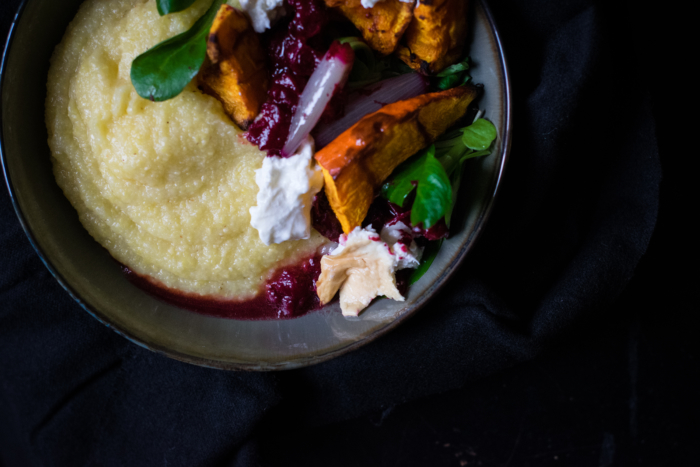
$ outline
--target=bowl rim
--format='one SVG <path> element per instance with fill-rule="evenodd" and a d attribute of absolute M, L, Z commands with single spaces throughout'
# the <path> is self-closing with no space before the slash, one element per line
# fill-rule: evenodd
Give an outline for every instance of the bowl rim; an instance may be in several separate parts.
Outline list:
<path fill-rule="evenodd" d="M 432 285 L 400 316 L 375 331 L 365 335 L 362 339 L 317 355 L 298 357 L 291 361 L 274 363 L 268 362 L 233 362 L 193 356 L 171 349 L 156 343 L 148 343 L 112 322 L 97 309 L 84 302 L 68 282 L 53 266 L 37 241 L 26 220 L 17 200 L 7 164 L 3 133 L 4 124 L 0 125 L 0 163 L 13 208 L 22 228 L 30 243 L 44 265 L 54 278 L 78 305 L 101 323 L 136 345 L 174 359 L 203 367 L 226 370 L 263 371 L 293 369 L 317 364 L 348 353 L 373 341 L 392 330 L 412 316 L 428 302 L 431 297 L 446 285 L 455 273 L 477 241 L 492 212 L 501 187 L 506 165 L 510 155 L 512 136 L 512 92 L 508 66 L 499 31 L 490 9 L 484 0 L 477 0 L 484 12 L 493 35 L 498 53 L 502 79 L 501 85 L 504 90 L 503 109 L 505 126 L 500 154 L 501 162 L 495 174 L 493 192 L 486 203 L 483 213 L 471 235 L 472 240 L 464 243 L 446 269 L 434 280 Z M 29 0 L 22 0 L 10 25 L 0 61 L 0 117 L 3 111 L 1 98 L 5 81 L 5 70 L 18 23 Z"/>

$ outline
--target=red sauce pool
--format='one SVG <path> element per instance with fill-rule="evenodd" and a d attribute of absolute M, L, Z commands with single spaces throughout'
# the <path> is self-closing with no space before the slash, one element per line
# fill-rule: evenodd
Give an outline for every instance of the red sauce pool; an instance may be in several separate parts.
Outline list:
<path fill-rule="evenodd" d="M 268 46 L 268 54 L 272 70 L 272 84 L 268 93 L 268 98 L 261 108 L 260 114 L 248 129 L 246 134 L 249 141 L 256 145 L 271 156 L 281 156 L 283 148 L 288 136 L 292 117 L 299 101 L 300 96 L 310 77 L 328 48 L 329 42 L 321 33 L 327 22 L 327 13 L 325 5 L 322 0 L 287 0 L 286 7 L 293 12 L 287 20 L 273 29 L 269 34 Z"/>
<path fill-rule="evenodd" d="M 121 264 L 122 271 L 130 282 L 147 293 L 162 301 L 201 315 L 240 320 L 273 320 L 298 318 L 321 307 L 316 291 L 316 283 L 321 271 L 320 262 L 322 255 L 314 255 L 297 264 L 279 268 L 266 283 L 261 286 L 257 295 L 249 300 L 227 300 L 216 297 L 187 293 L 167 287 L 162 283 L 148 276 L 138 274 Z M 413 269 L 405 269 L 396 272 L 396 285 L 399 292 L 406 297 Z"/>
<path fill-rule="evenodd" d="M 241 320 L 264 320 L 296 318 L 321 307 L 316 291 L 316 281 L 320 274 L 320 265 L 321 255 L 316 255 L 305 259 L 300 263 L 279 268 L 266 283 L 261 286 L 256 296 L 247 300 L 228 300 L 217 297 L 187 293 L 167 287 L 155 279 L 135 273 L 125 266 L 121 265 L 123 271 L 130 282 L 151 295 L 165 302 L 196 313 L 209 316 Z"/>

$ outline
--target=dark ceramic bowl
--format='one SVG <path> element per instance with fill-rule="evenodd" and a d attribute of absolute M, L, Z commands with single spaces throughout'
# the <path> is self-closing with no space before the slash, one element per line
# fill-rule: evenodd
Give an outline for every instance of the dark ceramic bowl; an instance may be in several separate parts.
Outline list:
<path fill-rule="evenodd" d="M 469 162 L 459 199 L 464 212 L 453 237 L 446 241 L 428 273 L 411 287 L 405 302 L 377 300 L 356 320 L 343 319 L 337 304 L 297 319 L 277 321 L 239 321 L 208 317 L 183 310 L 155 299 L 129 283 L 106 251 L 90 237 L 80 224 L 77 214 L 54 181 L 44 118 L 44 105 L 49 59 L 83 0 L 25 0 L 14 22 L 3 56 L 0 81 L 2 122 L 0 146 L 5 177 L 17 215 L 34 248 L 53 275 L 74 299 L 95 318 L 137 344 L 177 359 L 199 365 L 225 369 L 266 370 L 295 368 L 320 362 L 360 347 L 392 329 L 424 306 L 456 269 L 472 247 L 491 211 L 509 150 L 511 133 L 510 86 L 503 50 L 491 14 L 481 1 L 473 2 L 470 54 L 474 64 L 472 75 L 475 82 L 484 84 L 485 92 L 479 106 L 497 127 L 499 136 L 493 155 Z"/>

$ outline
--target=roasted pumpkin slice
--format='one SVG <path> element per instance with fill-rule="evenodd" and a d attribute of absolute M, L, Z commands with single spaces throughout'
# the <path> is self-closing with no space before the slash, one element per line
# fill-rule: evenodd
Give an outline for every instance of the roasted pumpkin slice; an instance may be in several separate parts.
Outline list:
<path fill-rule="evenodd" d="M 268 73 L 266 67 L 266 54 L 247 16 L 226 4 L 221 6 L 213 23 L 207 41 L 207 60 L 199 76 L 199 84 L 202 90 L 221 101 L 226 112 L 238 126 L 245 130 L 255 118 L 266 99 L 269 83 Z"/>
<path fill-rule="evenodd" d="M 413 19 L 404 35 L 402 45 L 399 46 L 398 55 L 404 62 L 414 69 L 424 74 L 438 73 L 448 66 L 458 62 L 463 55 L 467 37 L 467 16 L 468 0 L 434 0 L 430 2 L 421 2 L 416 6 Z"/>
<path fill-rule="evenodd" d="M 326 4 L 343 14 L 347 18 L 359 29 L 368 45 L 382 54 L 387 55 L 395 51 L 401 38 L 411 22 L 415 5 L 415 0 L 408 2 L 402 2 L 398 0 L 385 0 L 378 2 L 373 8 L 364 8 L 359 0 L 325 0 Z"/>
<path fill-rule="evenodd" d="M 445 91 L 424 95 L 387 105 L 378 111 L 366 116 L 339 136 L 314 156 L 323 170 L 325 182 L 325 191 L 331 206 L 346 233 L 361 225 L 376 194 L 383 183 L 397 166 L 414 154 L 427 146 L 465 115 L 469 104 L 478 96 L 478 89 L 470 84 Z"/>

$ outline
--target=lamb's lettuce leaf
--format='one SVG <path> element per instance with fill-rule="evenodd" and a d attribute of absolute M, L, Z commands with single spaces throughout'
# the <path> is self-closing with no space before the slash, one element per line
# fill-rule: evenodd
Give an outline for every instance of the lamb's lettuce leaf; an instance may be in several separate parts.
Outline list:
<path fill-rule="evenodd" d="M 473 124 L 463 129 L 463 144 L 468 148 L 473 150 L 482 151 L 488 149 L 497 136 L 497 131 L 494 125 L 486 119 L 477 119 Z"/>
<path fill-rule="evenodd" d="M 444 216 L 446 224 L 449 228 L 461 181 L 464 163 L 470 159 L 490 154 L 492 145 L 498 135 L 492 123 L 480 118 L 469 126 L 449 132 L 440 137 L 434 145 L 412 157 L 397 168 L 382 189 L 382 195 L 391 202 L 402 207 L 415 188 L 416 194 L 411 213 L 411 222 L 413 226 L 422 225 L 427 230 Z M 440 250 L 443 240 L 429 242 L 425 249 L 419 267 L 410 275 L 409 284 L 413 284 L 419 280 L 429 268 Z"/>
<path fill-rule="evenodd" d="M 484 119 L 477 119 L 474 123 L 464 128 L 445 134 L 433 145 L 414 156 L 397 168 L 382 189 L 383 196 L 393 203 L 403 207 L 405 201 L 415 188 L 416 194 L 411 213 L 411 223 L 415 226 L 422 225 L 426 230 L 434 225 L 444 216 L 446 224 L 450 226 L 451 216 L 461 180 L 462 167 L 465 161 L 472 158 L 490 154 L 490 147 L 496 137 L 496 130 L 492 123 Z"/>
<path fill-rule="evenodd" d="M 435 157 L 435 149 L 432 145 L 426 154 L 423 165 L 423 169 L 417 182 L 416 195 L 411 212 L 411 222 L 413 226 L 421 225 L 425 229 L 429 229 L 433 226 L 449 212 L 452 210 L 452 189 L 449 177 L 440 163 Z"/>
<path fill-rule="evenodd" d="M 409 194 L 415 189 L 417 190 L 411 211 L 411 223 L 415 226 L 422 225 L 423 228 L 428 229 L 437 223 L 452 208 L 452 190 L 449 178 L 443 167 L 435 157 L 435 146 L 433 145 L 422 151 L 411 159 L 407 164 L 403 164 L 393 176 L 391 181 L 383 186 L 384 196 L 390 201 L 402 207 Z"/>
<path fill-rule="evenodd" d="M 225 0 L 214 0 L 211 6 L 201 18 L 187 31 L 158 44 L 152 48 L 140 55 L 133 61 L 131 71 L 131 81 L 138 94 L 142 97 L 154 101 L 164 101 L 179 95 L 198 73 L 205 60 L 207 44 L 206 39 L 218 10 Z"/>
<path fill-rule="evenodd" d="M 466 57 L 463 61 L 448 67 L 437 75 L 433 80 L 433 83 L 436 88 L 442 91 L 466 84 L 471 78 L 468 73 L 470 57 Z"/>
<path fill-rule="evenodd" d="M 415 72 L 402 61 L 393 55 L 385 57 L 379 57 L 362 38 L 353 36 L 340 38 L 339 42 L 349 44 L 353 49 L 355 53 L 355 59 L 351 73 L 346 86 L 349 89 L 356 89 L 371 85 L 377 82 L 404 74 Z"/>
<path fill-rule="evenodd" d="M 195 0 L 157 0 L 157 9 L 161 17 L 168 14 L 182 11 L 189 7 L 193 4 Z"/>

